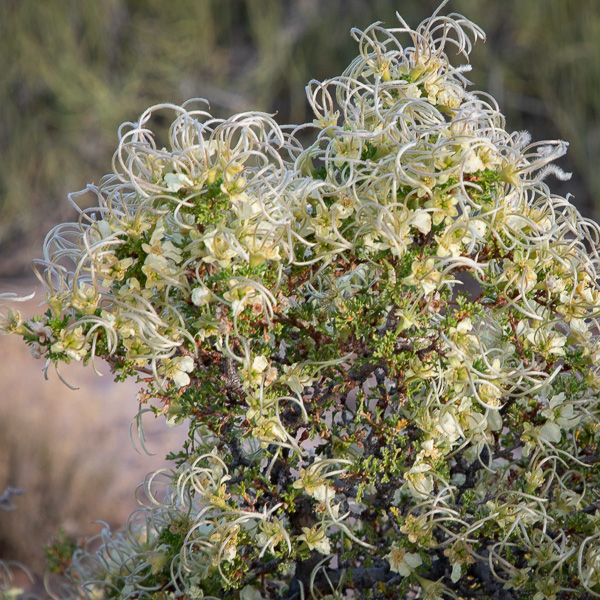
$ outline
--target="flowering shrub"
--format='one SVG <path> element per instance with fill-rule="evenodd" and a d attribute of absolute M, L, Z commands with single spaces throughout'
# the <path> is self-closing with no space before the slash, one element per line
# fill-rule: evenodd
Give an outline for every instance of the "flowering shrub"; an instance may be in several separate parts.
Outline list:
<path fill-rule="evenodd" d="M 597 281 L 599 226 L 581 217 L 567 199 L 550 194 L 546 175 L 566 176 L 551 162 L 566 152 L 565 142 L 531 143 L 527 133 L 509 133 L 494 99 L 481 92 L 467 92 L 466 65 L 452 67 L 445 50 L 455 49 L 466 58 L 482 31 L 462 16 L 436 14 L 413 30 L 402 20 L 395 30 L 377 24 L 353 33 L 360 53 L 341 76 L 307 86 L 314 123 L 281 127 L 267 114 L 247 112 L 226 120 L 213 118 L 201 101 L 151 107 L 134 123 L 123 124 L 111 175 L 69 198 L 76 205 L 85 197 L 78 222 L 59 225 L 48 236 L 37 270 L 46 287 L 48 312 L 27 322 L 10 310 L 3 329 L 21 335 L 46 364 L 107 361 L 118 380 L 138 376 L 146 385 L 139 397 L 140 414 L 148 410 L 190 430 L 185 447 L 171 455 L 175 469 L 149 476 L 143 487 L 146 499 L 122 532 L 103 531 L 98 550 L 77 549 L 66 574 L 90 598 L 399 598 L 414 592 L 421 598 L 600 598 L 599 334 L 600 290 Z M 152 131 L 152 118 L 158 111 L 175 113 L 164 148 Z"/>

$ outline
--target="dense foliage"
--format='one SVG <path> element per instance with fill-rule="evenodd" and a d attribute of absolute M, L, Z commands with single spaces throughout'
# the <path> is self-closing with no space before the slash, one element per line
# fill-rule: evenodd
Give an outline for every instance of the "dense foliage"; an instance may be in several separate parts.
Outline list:
<path fill-rule="evenodd" d="M 544 181 L 547 175 L 566 176 L 550 163 L 567 150 L 564 142 L 531 143 L 527 133 L 508 133 L 496 101 L 484 93 L 467 91 L 466 66 L 451 66 L 446 50 L 467 56 L 482 31 L 460 15 L 434 16 L 413 30 L 401 19 L 397 29 L 373 25 L 354 34 L 360 53 L 341 76 L 307 86 L 315 121 L 298 126 L 279 126 L 267 113 L 240 113 L 228 119 L 212 118 L 202 101 L 151 107 L 136 122 L 123 124 L 111 175 L 69 199 L 81 207 L 79 222 L 60 225 L 50 232 L 37 270 L 47 289 L 48 312 L 27 322 L 10 310 L 3 329 L 24 336 L 34 356 L 52 363 L 106 359 L 118 380 L 135 375 L 147 384 L 139 397 L 140 414 L 151 409 L 172 425 L 189 427 L 189 441 L 173 455 L 174 470 L 150 475 L 143 486 L 145 500 L 122 532 L 103 531 L 99 549 L 77 549 L 70 564 L 55 560 L 89 598 L 398 598 L 415 591 L 422 598 L 588 598 L 600 596 L 599 338 L 600 292 L 597 281 L 599 226 L 581 217 L 567 199 L 553 195 Z M 153 117 L 175 114 L 166 141 L 153 134 Z"/>

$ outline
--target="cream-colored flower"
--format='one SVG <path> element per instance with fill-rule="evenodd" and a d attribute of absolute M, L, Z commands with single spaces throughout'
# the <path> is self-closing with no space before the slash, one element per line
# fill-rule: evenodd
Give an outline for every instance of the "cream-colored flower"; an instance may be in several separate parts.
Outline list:
<path fill-rule="evenodd" d="M 81 361 L 85 357 L 89 351 L 90 345 L 86 340 L 82 325 L 74 328 L 61 330 L 58 339 L 51 347 L 51 351 L 55 353 L 65 353 L 69 358 L 77 361 Z"/>
<path fill-rule="evenodd" d="M 161 221 L 159 220 L 151 236 L 149 243 L 142 244 L 142 248 L 147 254 L 162 257 L 171 261 L 176 264 L 181 261 L 181 250 L 174 245 L 171 240 L 163 241 L 166 234 L 165 228 Z"/>
<path fill-rule="evenodd" d="M 193 304 L 197 306 L 205 306 L 210 302 L 212 295 L 209 289 L 203 286 L 200 286 L 193 289 L 191 295 L 191 299 Z"/>
<path fill-rule="evenodd" d="M 325 528 L 321 526 L 316 525 L 310 528 L 308 527 L 302 527 L 303 534 L 299 535 L 297 539 L 300 541 L 304 541 L 308 546 L 309 550 L 316 550 L 322 554 L 327 555 L 331 554 L 331 543 L 328 537 L 327 537 Z"/>
<path fill-rule="evenodd" d="M 168 376 L 173 382 L 177 388 L 180 388 L 189 385 L 191 381 L 189 374 L 193 371 L 195 366 L 193 357 L 189 356 L 177 357 L 170 359 L 164 359 L 161 366 L 159 368 L 159 373 Z"/>
<path fill-rule="evenodd" d="M 427 474 L 432 468 L 430 464 L 421 462 L 415 464 L 405 475 L 406 480 L 409 491 L 414 498 L 421 500 L 428 498 L 432 492 L 434 484 L 432 476 Z"/>
<path fill-rule="evenodd" d="M 553 396 L 547 408 L 540 412 L 548 421 L 540 427 L 541 438 L 552 443 L 559 443 L 562 436 L 562 429 L 569 431 L 578 424 L 580 417 L 575 416 L 574 407 L 572 403 L 565 403 L 565 394 L 561 393 Z"/>
<path fill-rule="evenodd" d="M 231 264 L 232 259 L 236 257 L 238 253 L 228 241 L 225 233 L 216 229 L 209 232 L 202 237 L 206 250 L 202 260 L 207 263 L 212 264 L 217 264 L 224 269 Z"/>
<path fill-rule="evenodd" d="M 333 148 L 335 152 L 335 162 L 336 166 L 342 166 L 347 159 L 356 159 L 360 157 L 360 146 L 359 141 L 356 137 L 349 135 L 343 135 L 333 140 Z"/>
<path fill-rule="evenodd" d="M 435 269 L 435 261 L 432 257 L 424 260 L 416 260 L 411 264 L 412 275 L 404 278 L 404 284 L 411 286 L 416 286 L 422 290 L 425 295 L 433 293 L 438 287 L 442 279 L 442 274 Z"/>
<path fill-rule="evenodd" d="M 306 469 L 301 467 L 300 476 L 293 484 L 294 489 L 302 489 L 308 494 L 321 502 L 334 498 L 335 492 L 327 483 L 327 479 L 321 474 L 320 461 L 316 461 Z"/>
<path fill-rule="evenodd" d="M 485 167 L 483 162 L 475 150 L 469 149 L 465 154 L 463 160 L 463 169 L 466 174 L 473 173 L 484 170 Z"/>
<path fill-rule="evenodd" d="M 100 298 L 97 292 L 93 287 L 82 282 L 80 282 L 79 286 L 72 292 L 70 306 L 81 313 L 88 314 L 93 314 L 98 306 Z"/>
<path fill-rule="evenodd" d="M 168 191 L 175 193 L 179 191 L 183 188 L 192 188 L 194 185 L 193 181 L 186 175 L 181 173 L 167 173 L 163 178 L 166 185 Z"/>
<path fill-rule="evenodd" d="M 289 386 L 291 390 L 297 394 L 301 395 L 306 387 L 311 383 L 312 379 L 309 375 L 305 374 L 301 365 L 295 363 L 291 365 L 283 365 L 284 374 L 280 378 L 280 382 Z"/>
<path fill-rule="evenodd" d="M 390 570 L 399 574 L 404 577 L 409 576 L 414 570 L 420 566 L 423 562 L 419 554 L 408 552 L 403 548 L 393 543 L 389 553 L 385 557 L 390 565 Z"/>
<path fill-rule="evenodd" d="M 429 233 L 431 229 L 432 225 L 432 219 L 430 213 L 424 210 L 419 210 L 414 212 L 409 220 L 410 225 L 425 235 Z"/>
<path fill-rule="evenodd" d="M 259 385 L 265 375 L 265 373 L 269 367 L 270 363 L 268 359 L 265 356 L 261 355 L 255 357 L 250 365 L 247 366 L 241 370 L 241 375 L 243 382 L 250 386 L 254 386 Z"/>
<path fill-rule="evenodd" d="M 262 448 L 266 448 L 271 442 L 284 442 L 288 440 L 288 435 L 279 420 L 274 416 L 262 413 L 256 413 L 252 420 L 254 424 L 252 431 L 253 436 L 259 441 Z"/>
<path fill-rule="evenodd" d="M 539 329 L 537 330 L 532 330 L 527 334 L 526 338 L 537 350 L 543 354 L 558 356 L 564 356 L 565 352 L 564 348 L 567 338 L 555 331 L 551 331 Z"/>
<path fill-rule="evenodd" d="M 437 423 L 435 427 L 438 434 L 440 434 L 442 438 L 446 440 L 451 444 L 453 444 L 463 436 L 462 430 L 453 408 L 449 408 L 435 413 L 434 417 L 437 417 Z"/>

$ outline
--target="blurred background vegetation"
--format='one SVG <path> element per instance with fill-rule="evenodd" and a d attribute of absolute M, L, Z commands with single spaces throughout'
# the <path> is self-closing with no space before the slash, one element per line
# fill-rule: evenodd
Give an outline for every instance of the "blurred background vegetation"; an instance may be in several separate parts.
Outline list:
<path fill-rule="evenodd" d="M 440 0 L 147 0 L 55 1 L 5 0 L 0 1 L 0 107 L 0 276 L 18 276 L 27 271 L 30 259 L 40 253 L 42 238 L 51 225 L 71 217 L 65 194 L 97 181 L 109 168 L 119 123 L 136 119 L 143 109 L 157 102 L 181 102 L 191 97 L 207 97 L 214 113 L 220 116 L 251 109 L 277 112 L 280 122 L 303 122 L 308 116 L 303 86 L 312 78 L 323 79 L 340 73 L 357 52 L 349 31 L 352 26 L 364 28 L 376 19 L 394 25 L 396 9 L 413 25 L 433 12 Z M 600 202 L 600 1 L 592 0 L 452 0 L 445 10 L 463 13 L 483 27 L 489 35 L 486 45 L 479 44 L 472 55 L 474 87 L 491 92 L 499 101 L 511 129 L 529 129 L 537 139 L 562 137 L 571 143 L 569 156 L 562 167 L 575 173 L 572 182 L 553 186 L 560 193 L 574 192 L 576 205 L 587 215 L 597 215 Z"/>
<path fill-rule="evenodd" d="M 109 168 L 120 122 L 135 120 L 147 106 L 161 102 L 180 103 L 193 96 L 208 99 L 217 117 L 252 109 L 276 112 L 280 123 L 310 121 L 303 88 L 311 78 L 322 79 L 338 75 L 356 54 L 356 45 L 348 33 L 351 27 L 363 28 L 378 19 L 393 27 L 397 9 L 413 27 L 433 12 L 440 0 L 89 0 L 0 0 L 0 292 L 8 290 L 10 279 L 29 274 L 29 261 L 40 254 L 44 235 L 54 224 L 75 217 L 65 195 L 99 179 Z M 25 488 L 25 495 L 15 501 L 17 512 L 0 514 L 0 558 L 18 558 L 38 568 L 41 545 L 59 525 L 76 535 L 84 535 L 90 522 L 98 518 L 121 520 L 121 497 L 107 481 L 115 481 L 114 460 L 128 445 L 127 418 L 135 413 L 135 391 L 125 385 L 82 392 L 86 401 L 75 408 L 71 392 L 58 383 L 46 388 L 40 373 L 25 375 L 25 365 L 34 364 L 16 342 L 0 340 L 2 394 L 0 400 L 0 494 L 6 485 Z M 600 215 L 600 1 L 594 0 L 452 0 L 445 10 L 460 12 L 483 27 L 489 36 L 486 44 L 477 44 L 471 57 L 474 87 L 496 96 L 512 130 L 529 129 L 535 139 L 565 138 L 572 146 L 561 166 L 574 174 L 571 182 L 550 181 L 553 190 L 564 195 L 572 191 L 575 203 L 588 217 Z M 122 487 L 130 498 L 138 475 Z M 115 425 L 116 406 L 122 406 L 121 398 L 127 408 Z M 28 549 L 37 548 L 36 558 L 28 559 Z M 100 432 L 94 437 L 80 422 Z M 109 508 L 98 513 L 99 501 Z"/>

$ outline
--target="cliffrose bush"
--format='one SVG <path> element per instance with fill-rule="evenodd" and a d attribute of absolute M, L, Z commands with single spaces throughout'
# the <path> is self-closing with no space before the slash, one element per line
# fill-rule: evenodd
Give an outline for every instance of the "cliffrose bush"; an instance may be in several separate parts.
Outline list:
<path fill-rule="evenodd" d="M 306 91 L 316 120 L 297 126 L 279 126 L 269 114 L 247 112 L 225 120 L 212 117 L 203 101 L 150 107 L 136 123 L 123 124 L 111 175 L 69 198 L 76 205 L 85 196 L 78 223 L 61 224 L 49 233 L 37 271 L 47 290 L 48 312 L 27 322 L 12 310 L 3 329 L 24 336 L 34 355 L 50 364 L 107 361 L 117 380 L 136 376 L 147 384 L 139 397 L 141 413 L 152 410 L 170 425 L 189 427 L 189 441 L 172 455 L 173 471 L 149 476 L 144 486 L 146 501 L 122 532 L 103 531 L 98 550 L 77 549 L 66 572 L 76 587 L 90 598 L 197 598 L 255 600 L 321 598 L 530 598 L 534 600 L 600 597 L 599 345 L 598 225 L 581 217 L 567 199 L 551 194 L 545 176 L 565 174 L 550 163 L 567 151 L 564 141 L 531 142 L 528 133 L 509 133 L 493 97 L 467 90 L 467 65 L 451 66 L 446 52 L 466 58 L 483 31 L 460 15 L 438 13 L 412 30 L 400 17 L 397 29 L 377 24 L 352 32 L 360 53 L 340 77 L 310 83 Z M 152 132 L 156 112 L 174 114 L 164 148 Z"/>

